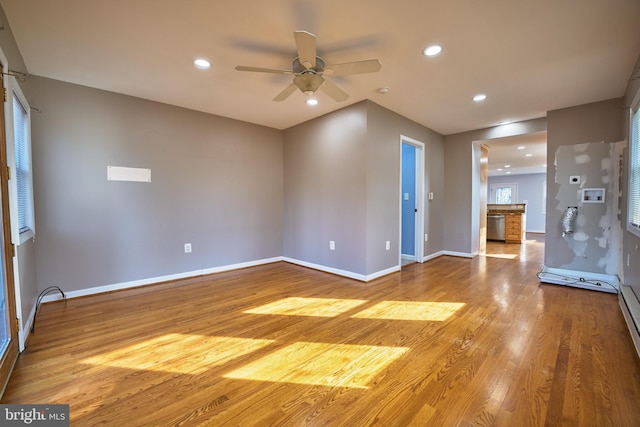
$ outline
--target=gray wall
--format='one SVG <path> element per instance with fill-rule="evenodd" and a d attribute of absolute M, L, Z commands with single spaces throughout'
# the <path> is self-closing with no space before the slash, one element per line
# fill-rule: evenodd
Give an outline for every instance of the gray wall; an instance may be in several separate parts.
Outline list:
<path fill-rule="evenodd" d="M 41 110 L 32 119 L 38 280 L 40 288 L 57 284 L 68 291 L 169 275 L 281 256 L 282 248 L 282 214 L 283 192 L 282 159 L 282 132 L 277 130 L 126 96 L 38 77 L 31 77 L 31 104 Z M 152 183 L 106 181 L 107 165 L 151 168 Z M 193 253 L 184 254 L 183 245 L 188 242 L 193 245 Z"/>
<path fill-rule="evenodd" d="M 288 129 L 284 133 L 284 239 L 283 256 L 296 260 L 364 275 L 366 274 L 366 225 L 367 221 L 366 192 L 367 179 L 366 162 L 366 103 L 359 103 Z M 330 250 L 328 241 L 335 241 L 335 250 Z"/>
<path fill-rule="evenodd" d="M 284 219 L 285 223 L 284 256 L 295 260 L 367 276 L 399 265 L 400 201 L 400 136 L 406 136 L 425 143 L 425 192 L 432 191 L 439 196 L 430 204 L 426 204 L 425 231 L 434 233 L 425 247 L 425 254 L 441 251 L 442 237 L 440 225 L 443 215 L 443 136 L 369 101 L 364 101 L 285 130 L 284 166 L 285 200 Z M 335 252 L 329 249 L 329 240 L 335 240 Z M 391 241 L 391 250 L 385 250 L 385 241 Z"/>
<path fill-rule="evenodd" d="M 487 198 L 490 199 L 490 185 L 495 184 L 516 183 L 518 186 L 518 198 L 517 203 L 523 203 L 527 200 L 526 213 L 526 231 L 545 233 L 546 203 L 544 203 L 546 182 L 545 181 L 547 177 L 546 173 L 539 173 L 537 174 L 525 174 L 502 176 L 493 176 L 488 179 L 488 187 Z"/>
<path fill-rule="evenodd" d="M 445 250 L 469 255 L 476 254 L 478 250 L 479 234 L 480 197 L 479 193 L 474 194 L 474 189 L 478 192 L 481 187 L 479 181 L 479 146 L 473 142 L 497 138 L 526 134 L 546 130 L 546 119 L 542 118 L 489 128 L 445 136 L 445 162 L 444 166 L 445 186 L 445 205 L 444 210 L 447 214 L 444 219 L 443 245 Z"/>
<path fill-rule="evenodd" d="M 368 184 L 368 259 L 369 273 L 393 266 L 398 263 L 398 255 L 396 250 L 389 252 L 384 250 L 384 242 L 391 239 L 391 247 L 395 249 L 399 246 L 399 235 L 400 171 L 401 135 L 424 143 L 424 232 L 430 236 L 427 242 L 421 239 L 424 245 L 424 257 L 443 251 L 442 223 L 444 219 L 444 137 L 434 131 L 382 107 L 372 102 L 368 102 Z M 429 192 L 434 192 L 434 199 L 429 201 L 427 196 Z"/>
<path fill-rule="evenodd" d="M 581 175 L 586 181 L 584 187 L 603 187 L 602 176 L 607 175 L 609 180 L 615 179 L 611 171 L 604 171 L 604 164 L 612 162 L 611 145 L 623 139 L 622 128 L 621 99 L 613 99 L 549 112 L 547 118 L 547 176 L 547 217 L 545 243 L 545 267 L 557 267 L 599 273 L 615 272 L 610 271 L 613 260 L 602 261 L 603 256 L 612 257 L 608 252 L 618 250 L 607 241 L 605 248 L 599 247 L 603 230 L 620 224 L 614 214 L 609 216 L 609 220 L 601 224 L 604 205 L 595 206 L 592 204 L 579 206 L 579 231 L 586 233 L 588 247 L 583 247 L 571 238 L 563 237 L 561 223 L 563 213 L 567 206 L 574 206 L 577 198 L 575 188 L 569 187 L 568 180 L 569 175 Z M 581 153 L 588 155 L 591 160 L 586 163 L 576 162 L 575 158 Z M 608 202 L 613 202 L 615 195 L 608 193 Z M 557 158 L 559 165 L 554 166 Z"/>

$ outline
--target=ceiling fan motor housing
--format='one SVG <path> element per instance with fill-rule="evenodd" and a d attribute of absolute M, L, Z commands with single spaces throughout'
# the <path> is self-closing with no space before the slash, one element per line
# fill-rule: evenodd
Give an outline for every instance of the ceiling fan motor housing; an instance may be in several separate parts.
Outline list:
<path fill-rule="evenodd" d="M 301 64 L 299 58 L 295 58 L 292 65 L 292 70 L 294 74 L 313 73 L 322 73 L 326 64 L 322 58 L 316 56 L 316 63 L 315 67 L 307 69 L 304 65 Z"/>
<path fill-rule="evenodd" d="M 299 58 L 297 58 L 293 61 L 292 70 L 295 75 L 293 82 L 301 91 L 307 95 L 311 95 L 317 91 L 319 87 L 323 84 L 324 80 L 321 76 L 325 63 L 320 57 L 316 57 L 316 65 L 312 68 L 307 68 L 301 64 Z"/>

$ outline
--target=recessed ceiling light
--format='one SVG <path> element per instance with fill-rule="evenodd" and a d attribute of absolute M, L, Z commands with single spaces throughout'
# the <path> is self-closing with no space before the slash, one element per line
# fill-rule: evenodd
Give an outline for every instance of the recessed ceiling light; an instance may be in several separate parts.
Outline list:
<path fill-rule="evenodd" d="M 307 98 L 306 104 L 310 106 L 314 106 L 318 104 L 318 100 L 314 98 L 309 98 L 308 100 Z"/>
<path fill-rule="evenodd" d="M 511 174 L 511 171 L 507 171 L 506 174 Z"/>
<path fill-rule="evenodd" d="M 502 171 L 503 169 L 502 168 L 498 168 L 497 171 Z"/>
<path fill-rule="evenodd" d="M 197 68 L 202 69 L 209 69 L 211 66 L 211 62 L 203 58 L 197 58 L 194 60 L 194 64 Z"/>
<path fill-rule="evenodd" d="M 525 146 L 518 146 L 517 148 L 518 150 L 522 150 L 526 148 Z"/>
<path fill-rule="evenodd" d="M 531 157 L 534 155 L 530 153 L 528 153 L 524 155 L 526 156 L 524 157 Z"/>
<path fill-rule="evenodd" d="M 512 166 L 510 165 L 504 165 L 504 168 L 509 168 Z"/>
<path fill-rule="evenodd" d="M 486 99 L 486 95 L 484 94 L 478 94 L 473 97 L 473 101 L 478 102 L 482 101 Z"/>
<path fill-rule="evenodd" d="M 429 46 L 423 50 L 423 55 L 428 56 L 435 56 L 441 53 L 442 49 L 443 48 L 439 45 L 433 45 Z"/>

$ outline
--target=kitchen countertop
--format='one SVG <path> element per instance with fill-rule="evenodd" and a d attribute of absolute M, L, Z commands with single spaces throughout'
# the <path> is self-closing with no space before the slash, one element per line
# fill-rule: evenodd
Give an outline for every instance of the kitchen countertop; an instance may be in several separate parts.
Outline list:
<path fill-rule="evenodd" d="M 487 214 L 524 214 L 526 205 L 524 204 L 487 204 Z"/>

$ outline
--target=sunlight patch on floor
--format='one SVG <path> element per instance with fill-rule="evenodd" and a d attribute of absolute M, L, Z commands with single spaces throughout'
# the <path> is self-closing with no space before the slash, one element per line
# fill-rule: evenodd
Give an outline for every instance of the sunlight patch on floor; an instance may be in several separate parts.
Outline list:
<path fill-rule="evenodd" d="M 515 259 L 519 256 L 515 254 L 486 254 L 485 257 L 497 258 L 502 259 Z"/>
<path fill-rule="evenodd" d="M 334 317 L 367 302 L 366 300 L 344 299 L 318 298 L 289 297 L 252 309 L 244 311 L 244 313 L 253 314 L 263 314 L 282 315 L 305 316 Z"/>
<path fill-rule="evenodd" d="M 220 365 L 240 356 L 253 352 L 273 342 L 272 340 L 239 338 L 215 336 L 187 335 L 171 333 L 93 357 L 82 360 L 81 363 L 100 366 L 138 370 L 144 370 L 191 374 L 199 374 L 213 366 Z"/>
<path fill-rule="evenodd" d="M 464 303 L 446 302 L 426 302 L 404 301 L 383 301 L 352 316 L 352 317 L 359 318 L 397 320 L 434 321 L 444 321 L 465 305 Z"/>
<path fill-rule="evenodd" d="M 405 347 L 395 347 L 303 342 L 296 342 L 229 373 L 223 376 L 227 378 L 261 381 L 355 388 L 370 388 L 366 385 L 385 367 L 398 358 L 409 349 Z"/>

